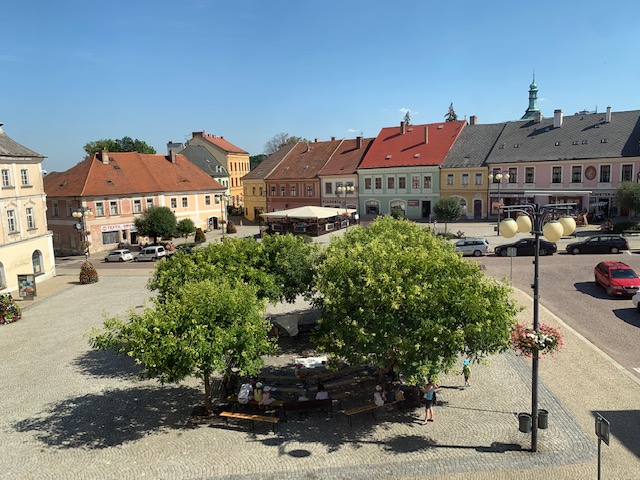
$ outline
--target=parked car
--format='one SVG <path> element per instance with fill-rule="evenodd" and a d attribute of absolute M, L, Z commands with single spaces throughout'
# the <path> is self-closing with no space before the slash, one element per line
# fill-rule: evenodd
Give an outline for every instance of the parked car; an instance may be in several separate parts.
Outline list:
<path fill-rule="evenodd" d="M 592 253 L 611 253 L 616 254 L 623 250 L 628 250 L 629 248 L 628 241 L 623 237 L 619 235 L 604 234 L 600 235 L 592 236 L 580 242 L 572 243 L 566 246 L 566 251 L 571 254 Z"/>
<path fill-rule="evenodd" d="M 632 296 L 640 291 L 640 279 L 634 270 L 626 264 L 622 262 L 612 261 L 605 261 L 598 264 L 594 270 L 595 282 L 604 288 L 609 296 Z"/>
<path fill-rule="evenodd" d="M 507 249 L 512 247 L 516 249 L 516 256 L 521 256 L 534 255 L 535 243 L 535 238 L 526 238 L 513 243 L 497 246 L 493 249 L 496 255 L 506 257 L 508 252 Z M 540 239 L 540 248 L 539 253 L 541 256 L 550 255 L 557 251 L 557 245 L 555 243 Z"/>
<path fill-rule="evenodd" d="M 133 256 L 129 249 L 119 249 L 109 253 L 104 259 L 105 262 L 120 262 L 129 261 L 133 260 Z"/>
<path fill-rule="evenodd" d="M 633 303 L 636 308 L 640 311 L 640 292 L 639 292 L 635 294 L 634 294 L 632 298 Z"/>
<path fill-rule="evenodd" d="M 134 261 L 155 261 L 165 257 L 167 252 L 163 246 L 147 246 L 142 249 L 134 259 Z"/>
<path fill-rule="evenodd" d="M 455 248 L 456 252 L 461 252 L 465 256 L 473 256 L 478 257 L 487 254 L 489 251 L 489 245 L 487 239 L 483 238 L 463 238 L 455 242 Z"/>

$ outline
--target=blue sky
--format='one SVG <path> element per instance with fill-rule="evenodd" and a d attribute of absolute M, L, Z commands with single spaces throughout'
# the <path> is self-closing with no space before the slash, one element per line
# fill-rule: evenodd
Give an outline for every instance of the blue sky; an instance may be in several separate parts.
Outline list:
<path fill-rule="evenodd" d="M 640 68 L 637 23 L 640 13 L 638 0 L 599 1 L 545 0 L 534 2 L 461 0 L 457 2 L 350 0 L 303 1 L 112 0 L 99 2 L 68 0 L 53 2 L 23 0 L 2 5 L 2 41 L 0 45 L 0 117 L 6 133 L 18 142 L 48 157 L 43 164 L 48 171 L 64 171 L 83 159 L 83 144 L 94 140 L 127 136 L 145 141 L 164 154 L 167 141 L 185 141 L 195 130 L 223 136 L 252 155 L 262 153 L 265 142 L 280 132 L 312 139 L 353 138 L 361 133 L 374 138 L 381 128 L 399 124 L 407 108 L 414 124 L 442 121 L 451 101 L 460 119 L 477 114 L 480 124 L 520 119 L 528 104 L 528 88 L 535 69 L 541 112 L 549 118 L 558 107 L 567 115 L 584 109 L 604 111 L 608 105 L 615 111 L 640 109 Z"/>

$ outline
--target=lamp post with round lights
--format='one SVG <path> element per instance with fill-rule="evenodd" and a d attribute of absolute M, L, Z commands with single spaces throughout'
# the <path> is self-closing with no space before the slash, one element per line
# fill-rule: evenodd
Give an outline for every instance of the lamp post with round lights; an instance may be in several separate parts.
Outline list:
<path fill-rule="evenodd" d="M 89 208 L 81 206 L 77 211 L 72 211 L 72 216 L 80 221 L 74 224 L 74 227 L 81 232 L 81 246 L 82 252 L 85 256 L 86 259 L 88 259 L 90 254 L 89 249 L 89 245 L 86 227 L 86 219 L 92 216 L 93 214 Z"/>
<path fill-rule="evenodd" d="M 502 179 L 509 180 L 510 174 L 505 172 L 499 171 L 492 172 L 488 176 L 489 180 L 493 183 L 497 183 L 497 196 L 496 201 L 497 209 L 496 207 L 497 213 L 497 217 L 496 234 L 499 235 L 500 213 L 500 191 L 501 187 Z"/>
<path fill-rule="evenodd" d="M 507 238 L 511 238 L 518 232 L 529 232 L 534 235 L 535 240 L 534 251 L 533 313 L 533 328 L 535 332 L 539 332 L 539 281 L 540 239 L 541 235 L 553 242 L 560 240 L 562 236 L 570 235 L 575 231 L 576 225 L 575 220 L 567 213 L 577 205 L 574 203 L 567 203 L 563 204 L 551 204 L 542 206 L 538 204 L 525 204 L 502 207 L 505 212 L 519 214 L 516 219 L 508 218 L 499 223 L 499 234 Z M 537 452 L 538 414 L 538 379 L 539 355 L 538 351 L 534 351 L 532 357 L 532 368 L 531 451 Z M 559 219 L 553 218 L 560 215 Z"/>
<path fill-rule="evenodd" d="M 346 222 L 346 228 L 348 231 L 349 221 L 348 214 L 347 199 L 347 195 L 355 193 L 355 186 L 346 184 L 348 185 L 340 185 L 336 187 L 336 195 L 339 197 L 344 194 L 345 215 Z"/>

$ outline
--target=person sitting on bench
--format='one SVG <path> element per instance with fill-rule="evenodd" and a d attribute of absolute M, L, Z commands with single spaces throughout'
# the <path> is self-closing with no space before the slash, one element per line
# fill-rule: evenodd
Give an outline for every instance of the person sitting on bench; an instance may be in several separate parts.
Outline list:
<path fill-rule="evenodd" d="M 317 390 L 317 392 L 315 396 L 315 400 L 325 400 L 330 398 L 329 394 L 323 384 L 319 384 Z"/>

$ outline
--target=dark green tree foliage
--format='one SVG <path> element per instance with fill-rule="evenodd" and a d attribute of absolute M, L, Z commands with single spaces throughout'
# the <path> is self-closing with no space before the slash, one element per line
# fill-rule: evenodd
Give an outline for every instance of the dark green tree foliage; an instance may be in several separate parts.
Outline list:
<path fill-rule="evenodd" d="M 195 233 L 195 226 L 194 221 L 188 218 L 184 218 L 177 222 L 177 232 L 182 236 L 186 237 L 190 234 Z"/>
<path fill-rule="evenodd" d="M 333 239 L 322 255 L 317 271 L 314 304 L 323 311 L 320 328 L 315 339 L 320 349 L 352 364 L 383 363 L 391 354 L 397 361 L 399 370 L 411 384 L 421 384 L 425 378 L 449 370 L 461 355 L 479 358 L 507 349 L 517 310 L 509 297 L 510 287 L 485 276 L 476 263 L 467 261 L 456 254 L 452 245 L 412 222 L 384 216 L 377 219 L 366 229 L 355 228 L 347 235 Z"/>
<path fill-rule="evenodd" d="M 443 197 L 436 202 L 433 210 L 437 220 L 445 223 L 445 233 L 447 230 L 447 224 L 450 222 L 454 222 L 459 220 L 462 213 L 462 209 L 459 198 L 454 197 Z"/>
<path fill-rule="evenodd" d="M 409 126 L 410 125 L 411 125 L 410 111 L 408 109 L 405 113 L 403 121 L 405 125 Z"/>
<path fill-rule="evenodd" d="M 268 156 L 264 154 L 260 154 L 258 155 L 250 156 L 250 169 L 252 170 L 254 169 L 262 163 L 267 157 Z"/>
<path fill-rule="evenodd" d="M 620 208 L 636 212 L 640 212 L 640 184 L 632 182 L 626 181 L 621 183 L 615 194 L 616 203 Z"/>
<path fill-rule="evenodd" d="M 137 229 L 139 235 L 146 236 L 154 239 L 154 243 L 157 243 L 159 238 L 169 238 L 175 236 L 177 229 L 177 220 L 175 214 L 167 207 L 150 207 L 139 217 L 135 218 L 134 223 Z"/>
<path fill-rule="evenodd" d="M 453 105 L 451 102 L 448 112 L 445 116 L 445 120 L 446 122 L 450 122 L 457 121 L 458 117 L 454 110 Z"/>
<path fill-rule="evenodd" d="M 88 157 L 91 157 L 96 153 L 104 149 L 110 152 L 136 152 L 144 154 L 155 154 L 156 150 L 145 142 L 137 139 L 134 140 L 130 137 L 126 136 L 121 139 L 105 139 L 89 142 L 83 147 Z"/>
<path fill-rule="evenodd" d="M 270 323 L 264 316 L 264 301 L 257 299 L 255 287 L 229 277 L 183 284 L 170 300 L 163 303 L 153 299 L 153 307 L 145 309 L 142 313 L 130 312 L 127 319 L 112 318 L 105 321 L 103 330 L 93 329 L 91 341 L 93 347 L 102 350 L 113 350 L 120 354 L 130 355 L 144 370 L 144 377 L 157 378 L 162 384 L 178 382 L 189 376 L 200 378 L 204 385 L 206 411 L 212 410 L 210 378 L 214 372 L 228 374 L 231 368 L 236 367 L 241 375 L 257 374 L 262 366 L 261 356 L 274 352 L 275 346 L 267 335 L 271 327 Z"/>

